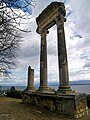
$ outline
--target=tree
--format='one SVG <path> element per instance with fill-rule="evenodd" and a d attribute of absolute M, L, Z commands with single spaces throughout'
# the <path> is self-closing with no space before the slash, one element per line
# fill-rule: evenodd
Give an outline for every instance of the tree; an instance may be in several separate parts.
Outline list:
<path fill-rule="evenodd" d="M 11 21 L 8 21 L 7 16 L 6 18 L 3 14 L 2 19 L 3 22 L 0 24 L 0 73 L 4 75 L 8 75 L 10 69 L 13 68 L 14 64 L 15 66 L 15 59 L 17 55 L 16 52 L 19 47 L 21 41 L 20 38 L 19 31 L 16 29 L 14 27 L 12 23 L 12 18 Z"/>
<path fill-rule="evenodd" d="M 20 25 L 23 24 L 25 24 L 25 22 L 24 23 L 21 21 L 26 21 L 25 20 L 27 16 L 26 11 L 30 16 L 31 12 L 31 4 L 32 6 L 31 2 L 33 1 L 29 0 L 0 0 L 0 75 L 8 75 L 10 73 L 10 69 L 14 67 L 16 62 L 17 52 L 17 51 L 19 48 L 21 40 L 22 42 L 20 34 L 21 30 L 23 32 L 29 32 L 28 30 L 20 29 Z M 24 10 L 23 14 L 20 12 L 18 12 L 18 9 L 22 10 L 23 12 Z"/>
<path fill-rule="evenodd" d="M 10 91 L 14 90 L 15 92 L 15 87 L 13 85 L 10 89 Z"/>
<path fill-rule="evenodd" d="M 2 90 L 2 86 L 0 84 L 0 93 Z"/>

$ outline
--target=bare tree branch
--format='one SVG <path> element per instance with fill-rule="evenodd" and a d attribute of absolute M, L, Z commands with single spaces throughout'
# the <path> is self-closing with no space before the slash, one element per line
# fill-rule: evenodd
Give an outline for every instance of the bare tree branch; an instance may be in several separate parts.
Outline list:
<path fill-rule="evenodd" d="M 20 26 L 22 24 L 28 24 L 24 21 L 27 19 L 27 14 L 23 12 L 23 14 L 17 11 L 20 11 L 17 9 L 13 9 L 12 5 L 13 7 L 16 1 L 17 2 L 17 0 L 1 0 L 0 3 L 0 76 L 3 75 L 8 75 L 10 73 L 10 69 L 14 68 L 15 64 L 16 66 L 17 50 L 19 50 L 21 42 L 22 42 L 21 38 L 23 37 L 20 36 L 20 32 L 30 32 L 30 30 L 25 29 L 21 29 Z M 20 7 L 17 3 L 16 6 L 17 5 L 16 7 L 22 10 L 22 9 L 27 7 L 28 6 L 32 6 L 34 7 L 31 3 L 26 0 L 26 5 L 21 8 Z M 11 2 L 10 4 L 6 2 Z M 30 17 L 29 18 L 30 20 Z"/>

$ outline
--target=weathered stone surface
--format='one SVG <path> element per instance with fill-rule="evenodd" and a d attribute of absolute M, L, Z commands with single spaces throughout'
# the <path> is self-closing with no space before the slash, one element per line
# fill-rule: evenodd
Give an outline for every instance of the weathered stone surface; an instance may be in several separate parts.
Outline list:
<path fill-rule="evenodd" d="M 42 31 L 41 36 L 41 45 L 40 58 L 40 84 L 39 91 L 47 91 L 48 90 L 47 83 L 47 48 L 46 39 L 46 35 L 47 31 L 43 30 L 45 31 Z"/>
<path fill-rule="evenodd" d="M 55 20 L 58 15 L 58 12 L 64 16 L 65 16 L 66 13 L 64 4 L 61 2 L 53 2 L 45 8 L 42 12 L 36 19 L 37 25 L 38 25 L 37 30 L 38 33 L 41 33 L 41 30 L 44 29 L 48 29 L 52 27 L 56 22 Z"/>
<path fill-rule="evenodd" d="M 34 83 L 34 70 L 33 68 L 32 70 L 30 65 L 28 68 L 28 81 L 26 90 L 28 91 L 35 92 Z"/>
<path fill-rule="evenodd" d="M 23 94 L 23 100 L 22 98 L 23 103 L 29 103 L 35 105 L 35 106 L 47 109 L 51 111 L 55 111 L 59 113 L 62 113 L 66 115 L 70 116 L 74 118 L 80 118 L 84 115 L 87 115 L 87 112 L 86 107 L 87 107 L 85 102 L 82 103 L 82 107 L 81 104 L 82 100 L 85 101 L 86 101 L 86 96 L 85 94 L 81 94 L 63 95 L 65 94 L 61 95 L 56 95 L 55 93 L 51 94 L 53 93 L 49 94 L 51 93 L 41 93 L 35 92 L 37 93 L 30 93 L 26 92 L 24 93 Z"/>
<path fill-rule="evenodd" d="M 43 88 L 48 90 L 47 87 L 47 51 L 46 36 L 48 29 L 51 27 L 55 24 L 57 25 L 58 44 L 58 55 L 59 71 L 59 82 L 60 82 L 58 91 L 63 92 L 61 93 L 66 93 L 66 91 L 71 91 L 69 84 L 68 66 L 67 57 L 66 45 L 65 41 L 64 26 L 65 17 L 66 13 L 64 4 L 61 2 L 53 2 L 49 5 L 48 5 L 36 19 L 37 25 L 37 33 L 41 34 L 41 44 L 40 61 L 40 85 L 39 90 L 43 90 Z"/>

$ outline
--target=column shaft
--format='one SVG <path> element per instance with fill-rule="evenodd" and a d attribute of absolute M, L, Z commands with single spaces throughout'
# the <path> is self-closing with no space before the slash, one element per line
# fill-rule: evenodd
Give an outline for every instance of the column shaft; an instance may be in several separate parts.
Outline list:
<path fill-rule="evenodd" d="M 34 89 L 34 69 L 31 69 L 30 65 L 28 68 L 28 84 L 27 88 L 29 91 Z"/>
<path fill-rule="evenodd" d="M 57 90 L 64 91 L 71 90 L 69 86 L 69 81 L 68 66 L 67 56 L 66 45 L 65 41 L 64 26 L 64 21 L 60 20 L 58 20 L 57 23 L 57 29 L 58 43 L 58 56 L 59 70 L 59 89 Z"/>
<path fill-rule="evenodd" d="M 47 48 L 46 37 L 46 33 L 43 32 L 41 35 L 41 45 L 40 58 L 40 85 L 39 90 L 43 90 L 42 91 L 47 89 L 48 88 L 47 85 Z"/>

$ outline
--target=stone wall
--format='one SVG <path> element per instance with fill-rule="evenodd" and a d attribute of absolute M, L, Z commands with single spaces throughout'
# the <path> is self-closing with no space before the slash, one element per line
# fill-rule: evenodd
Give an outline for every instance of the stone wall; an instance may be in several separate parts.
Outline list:
<path fill-rule="evenodd" d="M 71 117 L 76 118 L 80 118 L 84 115 L 87 115 L 88 113 L 88 111 L 86 103 L 86 96 L 85 94 L 81 94 L 65 95 L 60 95 L 56 94 L 52 93 L 54 94 L 42 93 L 43 94 L 39 93 L 30 93 L 26 92 L 28 93 L 23 93 L 22 102 L 24 103 L 28 103 L 34 105 L 34 106 L 43 108 L 47 109 L 51 111 L 55 111 L 59 113 L 62 113 Z"/>

